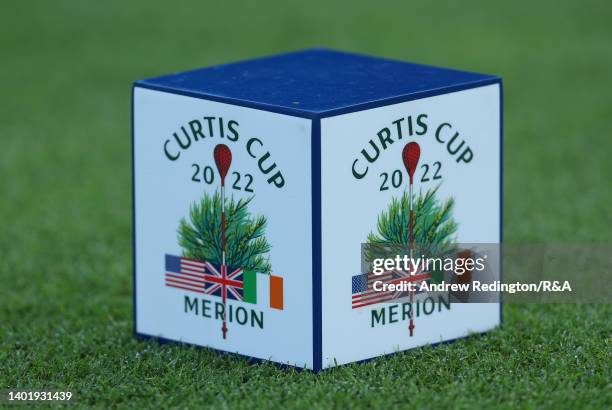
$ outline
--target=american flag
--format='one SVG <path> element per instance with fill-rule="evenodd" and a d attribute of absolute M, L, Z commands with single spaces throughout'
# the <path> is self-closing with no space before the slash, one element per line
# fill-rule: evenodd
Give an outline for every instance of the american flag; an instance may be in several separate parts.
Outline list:
<path fill-rule="evenodd" d="M 373 272 L 352 276 L 352 308 L 354 309 L 391 300 L 395 300 L 408 295 L 409 291 L 378 291 L 374 290 L 374 283 L 379 281 L 383 284 L 398 284 L 404 282 L 413 282 L 417 288 L 415 293 L 418 293 L 418 287 L 420 283 L 431 278 L 429 273 L 423 272 L 412 275 L 408 272 L 397 270 L 386 271 L 379 275 L 372 273 Z M 380 288 L 381 284 L 376 287 Z"/>
<path fill-rule="evenodd" d="M 227 298 L 236 300 L 243 301 L 243 290 L 244 286 L 242 269 L 227 268 L 228 273 L 224 282 L 220 265 L 215 265 L 209 262 L 170 255 L 165 255 L 165 262 L 166 266 L 165 281 L 166 286 L 214 296 L 222 297 L 222 288 L 225 283 L 227 291 Z"/>

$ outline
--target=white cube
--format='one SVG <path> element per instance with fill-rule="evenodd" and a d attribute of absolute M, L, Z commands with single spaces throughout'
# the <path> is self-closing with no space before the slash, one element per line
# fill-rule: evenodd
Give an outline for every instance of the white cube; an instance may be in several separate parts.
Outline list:
<path fill-rule="evenodd" d="M 414 203 L 414 236 L 431 231 L 438 241 L 457 243 L 501 243 L 501 80 L 497 77 L 318 49 L 297 52 L 137 81 L 133 88 L 134 287 L 134 325 L 137 336 L 188 343 L 316 371 L 411 348 L 455 339 L 496 327 L 501 321 L 500 303 L 460 303 L 421 295 L 409 301 L 384 297 L 371 289 L 371 274 L 362 271 L 361 244 L 407 240 L 407 200 Z M 410 142 L 420 150 L 411 179 L 402 157 Z M 439 215 L 444 221 L 431 222 Z"/>

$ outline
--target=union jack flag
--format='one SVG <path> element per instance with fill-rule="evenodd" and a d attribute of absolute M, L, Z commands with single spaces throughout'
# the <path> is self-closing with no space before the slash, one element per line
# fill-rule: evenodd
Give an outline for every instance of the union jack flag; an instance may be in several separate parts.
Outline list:
<path fill-rule="evenodd" d="M 222 270 L 222 266 L 213 264 L 206 261 L 202 261 L 170 255 L 166 255 L 165 259 L 166 265 L 165 282 L 166 286 L 195 292 L 215 296 L 221 297 L 224 285 L 227 292 L 227 298 L 240 301 L 244 301 L 244 289 L 243 272 L 241 268 L 235 268 L 227 267 L 226 279 L 223 279 Z"/>
<path fill-rule="evenodd" d="M 390 270 L 378 275 L 371 272 L 353 276 L 352 279 L 352 309 L 364 307 L 370 305 L 393 300 L 396 300 L 409 295 L 409 290 L 387 291 L 378 291 L 374 289 L 374 283 L 379 281 L 382 283 L 376 287 L 380 289 L 382 284 L 414 283 L 415 289 L 415 294 L 422 293 L 417 290 L 421 282 L 431 279 L 431 274 L 426 272 L 422 272 L 412 275 L 408 272 L 397 270 Z"/>

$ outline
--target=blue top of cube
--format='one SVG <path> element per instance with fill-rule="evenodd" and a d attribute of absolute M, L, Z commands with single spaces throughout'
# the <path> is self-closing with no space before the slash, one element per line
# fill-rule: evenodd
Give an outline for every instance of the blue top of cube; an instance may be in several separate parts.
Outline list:
<path fill-rule="evenodd" d="M 283 54 L 167 75 L 135 82 L 137 86 L 293 115 L 311 118 L 321 117 L 366 109 L 413 99 L 485 85 L 501 81 L 494 76 L 403 62 L 325 49 L 309 49 Z"/>

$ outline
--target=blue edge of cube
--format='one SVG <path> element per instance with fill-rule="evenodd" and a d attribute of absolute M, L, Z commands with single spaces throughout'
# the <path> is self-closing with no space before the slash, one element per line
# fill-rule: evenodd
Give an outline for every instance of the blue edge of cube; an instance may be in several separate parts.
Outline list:
<path fill-rule="evenodd" d="M 136 273 L 134 149 L 134 116 L 133 89 L 138 87 L 258 109 L 312 120 L 311 161 L 312 199 L 313 333 L 313 373 L 322 371 L 321 238 L 321 200 L 320 171 L 321 147 L 320 120 L 324 118 L 493 84 L 500 84 L 500 244 L 503 240 L 503 93 L 501 77 L 410 63 L 333 50 L 317 48 L 303 50 L 167 75 L 134 82 L 132 90 L 132 171 L 133 331 L 136 337 L 143 340 L 155 340 L 160 343 L 191 344 L 138 333 L 136 323 Z M 206 348 L 228 355 L 243 357 L 254 363 L 269 362 L 266 360 L 210 348 Z M 297 366 L 272 362 L 283 368 L 305 369 Z M 447 344 L 463 338 L 458 338 L 435 344 Z M 500 257 L 500 278 L 503 282 L 503 275 Z M 500 324 L 502 320 L 502 303 L 500 303 Z M 357 361 L 362 364 L 374 358 Z"/>

